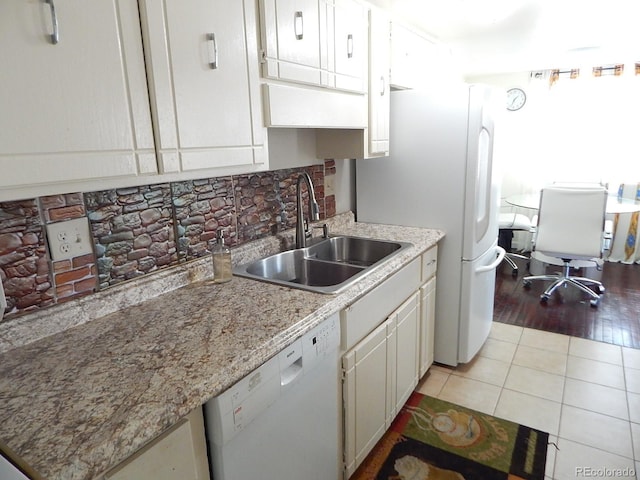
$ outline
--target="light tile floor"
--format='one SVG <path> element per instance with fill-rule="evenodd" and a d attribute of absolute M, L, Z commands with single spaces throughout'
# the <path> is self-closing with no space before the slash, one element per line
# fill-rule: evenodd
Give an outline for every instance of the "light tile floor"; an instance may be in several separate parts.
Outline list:
<path fill-rule="evenodd" d="M 476 358 L 468 364 L 453 369 L 434 365 L 418 387 L 419 392 L 548 432 L 554 445 L 549 445 L 545 478 L 557 480 L 584 478 L 628 478 L 640 480 L 636 473 L 640 470 L 640 350 L 499 323 L 494 323 L 489 338 Z"/>

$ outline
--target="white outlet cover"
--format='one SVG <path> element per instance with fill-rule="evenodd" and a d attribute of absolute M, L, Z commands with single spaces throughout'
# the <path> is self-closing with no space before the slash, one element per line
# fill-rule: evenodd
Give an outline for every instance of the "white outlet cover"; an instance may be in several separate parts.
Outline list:
<path fill-rule="evenodd" d="M 52 260 L 56 261 L 68 259 L 92 253 L 92 239 L 89 229 L 89 223 L 86 217 L 48 224 L 46 226 L 49 248 Z"/>

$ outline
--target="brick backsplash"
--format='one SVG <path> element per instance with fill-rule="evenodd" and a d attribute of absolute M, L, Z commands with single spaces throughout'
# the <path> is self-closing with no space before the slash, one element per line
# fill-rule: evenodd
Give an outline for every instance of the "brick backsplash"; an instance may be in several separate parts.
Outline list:
<path fill-rule="evenodd" d="M 96 255 L 99 289 L 141 276 L 177 263 L 178 258 L 175 239 L 174 220 L 171 207 L 172 199 L 170 183 L 152 185 L 85 193 L 84 198 Z"/>
<path fill-rule="evenodd" d="M 52 277 L 48 264 L 47 250 L 45 246 L 45 236 L 39 207 L 37 199 L 0 203 L 0 278 L 4 288 L 8 306 L 6 312 L 26 311 L 36 308 L 49 306 L 55 304 Z"/>
<path fill-rule="evenodd" d="M 18 315 L 88 295 L 116 284 L 209 254 L 209 246 L 219 228 L 223 230 L 226 243 L 233 247 L 295 226 L 296 179 L 303 170 L 312 177 L 322 219 L 336 215 L 335 195 L 324 196 L 325 175 L 335 175 L 335 163 L 328 159 L 324 164 L 305 167 L 126 188 L 48 196 L 33 199 L 0 203 L 0 279 L 4 287 L 8 304 L 3 321 L 8 321 Z M 93 253 L 53 262 L 47 250 L 46 224 L 83 217 L 88 217 L 93 243 Z M 302 197 L 306 204 L 308 194 L 305 187 Z"/>

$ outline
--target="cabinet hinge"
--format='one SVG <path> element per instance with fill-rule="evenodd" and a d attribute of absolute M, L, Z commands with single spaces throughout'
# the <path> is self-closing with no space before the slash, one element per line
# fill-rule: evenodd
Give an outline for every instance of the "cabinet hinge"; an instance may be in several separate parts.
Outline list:
<path fill-rule="evenodd" d="M 266 62 L 266 52 L 264 49 L 260 49 L 259 52 L 259 56 L 260 60 L 258 61 L 262 64 L 265 64 Z"/>

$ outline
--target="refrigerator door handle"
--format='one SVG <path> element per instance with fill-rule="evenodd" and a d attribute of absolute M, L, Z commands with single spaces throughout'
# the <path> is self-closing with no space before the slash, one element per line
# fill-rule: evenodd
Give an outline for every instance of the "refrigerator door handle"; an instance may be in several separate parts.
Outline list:
<path fill-rule="evenodd" d="M 489 271 L 496 269 L 499 264 L 501 263 L 505 256 L 506 252 L 502 247 L 498 246 L 496 248 L 497 256 L 495 261 L 488 265 L 480 267 L 476 270 L 476 273 L 481 273 Z"/>

